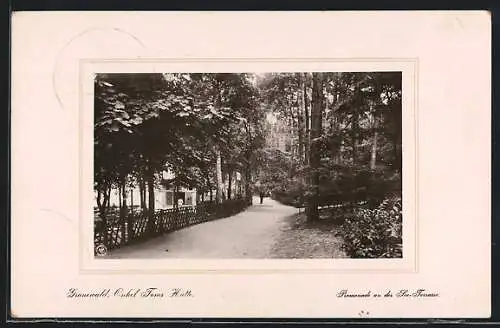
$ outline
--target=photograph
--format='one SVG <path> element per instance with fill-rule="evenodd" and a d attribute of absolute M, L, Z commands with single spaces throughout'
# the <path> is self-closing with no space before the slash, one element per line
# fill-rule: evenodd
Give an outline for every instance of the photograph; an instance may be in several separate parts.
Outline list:
<path fill-rule="evenodd" d="M 100 259 L 390 259 L 403 258 L 402 159 L 402 71 L 336 72 L 312 72 L 206 73 L 96 73 L 94 80 L 94 257 Z"/>

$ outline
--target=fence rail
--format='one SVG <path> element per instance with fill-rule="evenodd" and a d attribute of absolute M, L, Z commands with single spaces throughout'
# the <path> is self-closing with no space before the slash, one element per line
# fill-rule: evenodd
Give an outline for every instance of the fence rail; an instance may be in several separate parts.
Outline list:
<path fill-rule="evenodd" d="M 126 216 L 112 215 L 107 216 L 105 220 L 98 222 L 94 225 L 94 246 L 103 244 L 109 249 L 117 248 L 123 245 L 144 241 L 157 236 L 193 225 L 234 215 L 242 211 L 250 205 L 248 201 L 243 199 L 236 199 L 234 200 L 228 200 L 220 204 L 209 202 L 199 204 L 195 206 L 175 208 L 156 211 L 153 215 L 146 213 L 130 213 Z"/>

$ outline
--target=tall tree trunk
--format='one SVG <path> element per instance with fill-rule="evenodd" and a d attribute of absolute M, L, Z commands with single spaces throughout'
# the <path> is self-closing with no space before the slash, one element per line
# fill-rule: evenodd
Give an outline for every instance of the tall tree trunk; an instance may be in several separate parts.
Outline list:
<path fill-rule="evenodd" d="M 122 207 L 125 214 L 127 211 L 127 195 L 126 184 L 126 180 L 124 179 L 122 186 Z"/>
<path fill-rule="evenodd" d="M 131 214 L 128 218 L 127 223 L 127 232 L 126 241 L 129 242 L 133 237 L 133 232 L 134 212 L 134 204 L 133 193 L 134 189 L 132 187 L 130 190 L 131 201 L 130 202 Z"/>
<path fill-rule="evenodd" d="M 207 171 L 205 174 L 206 185 L 209 196 L 209 200 L 212 201 L 212 191 L 213 187 L 211 183 L 209 174 Z M 202 201 L 204 201 L 204 197 L 206 192 L 205 189 L 202 194 Z"/>
<path fill-rule="evenodd" d="M 335 112 L 332 111 L 331 116 L 331 120 L 330 124 L 331 126 L 331 134 L 336 137 L 335 138 L 331 143 L 330 148 L 330 150 L 333 155 L 333 160 L 335 163 L 339 163 L 341 139 L 341 136 L 337 117 L 336 116 Z"/>
<path fill-rule="evenodd" d="M 223 186 L 222 172 L 221 163 L 221 153 L 219 149 L 217 148 L 215 152 L 216 152 L 216 199 L 217 204 L 222 202 Z"/>
<path fill-rule="evenodd" d="M 355 86 L 354 95 L 357 99 L 356 102 L 358 106 L 354 108 L 353 117 L 352 129 L 353 133 L 353 163 L 355 166 L 358 162 L 358 152 L 360 140 L 360 107 L 363 102 L 363 95 L 359 85 Z"/>
<path fill-rule="evenodd" d="M 111 184 L 110 184 L 107 189 L 107 194 L 105 195 L 106 199 L 105 202 L 106 212 L 109 211 L 110 205 L 110 198 L 112 197 L 110 197 L 112 189 L 112 188 Z"/>
<path fill-rule="evenodd" d="M 370 168 L 373 170 L 375 170 L 376 166 L 377 150 L 377 144 L 378 132 L 374 132 L 372 144 L 371 155 Z"/>
<path fill-rule="evenodd" d="M 323 106 L 322 77 L 322 73 L 313 73 L 313 86 L 312 101 L 311 124 L 311 144 L 310 157 L 312 194 L 309 198 L 307 212 L 309 221 L 315 221 L 319 219 L 318 204 L 319 206 L 319 170 L 321 157 L 320 152 L 320 143 L 318 139 L 321 135 L 322 129 L 322 112 Z"/>
<path fill-rule="evenodd" d="M 297 113 L 298 113 L 297 101 L 294 101 L 294 96 L 292 95 L 288 101 L 289 106 L 290 110 L 291 128 L 291 133 L 290 137 L 291 141 L 291 148 L 292 158 L 296 158 L 298 155 L 298 145 L 294 142 L 295 136 L 299 136 L 299 128 L 298 117 Z"/>
<path fill-rule="evenodd" d="M 173 196 L 172 194 L 173 202 L 173 207 L 174 209 L 178 208 L 177 193 L 178 195 L 178 187 L 176 183 L 174 181 Z"/>
<path fill-rule="evenodd" d="M 245 196 L 247 205 L 251 205 L 253 201 L 252 189 L 250 184 L 252 179 L 251 165 L 252 155 L 252 141 L 253 139 L 250 127 L 248 124 L 245 124 L 246 136 L 247 139 L 245 153 L 245 159 L 244 180 Z"/>
<path fill-rule="evenodd" d="M 304 77 L 303 73 L 299 73 L 299 86 L 298 109 L 298 121 L 299 129 L 298 127 L 299 150 L 299 163 L 303 164 L 307 164 L 307 155 L 308 149 L 307 145 L 307 141 L 304 140 L 307 138 L 306 133 L 306 127 L 308 123 L 308 116 L 306 103 L 305 88 L 305 84 Z M 303 168 L 299 176 L 300 181 L 299 190 L 299 203 L 303 205 L 304 197 L 304 193 L 303 186 L 306 182 L 306 178 L 304 175 L 304 171 Z M 306 123 L 303 119 L 307 118 Z"/>
<path fill-rule="evenodd" d="M 245 196 L 248 204 L 252 204 L 253 194 L 252 196 L 251 180 L 252 178 L 251 173 L 251 169 L 250 165 L 251 161 L 251 155 L 249 150 L 247 150 L 246 159 L 245 175 L 244 180 L 245 178 Z"/>
<path fill-rule="evenodd" d="M 155 210 L 155 201 L 154 182 L 154 173 L 152 169 L 153 168 L 149 168 L 148 175 L 148 179 L 147 183 L 148 189 L 148 197 L 149 195 L 148 202 L 148 210 L 150 214 L 154 214 Z"/>
<path fill-rule="evenodd" d="M 332 116 L 334 132 L 336 136 L 336 142 L 334 143 L 335 149 L 332 149 L 332 151 L 335 155 L 335 162 L 339 165 L 342 161 L 342 155 L 344 148 L 343 143 L 344 145 L 344 139 L 343 134 L 341 130 L 341 126 L 339 114 L 336 110 L 332 112 Z M 337 89 L 337 85 L 336 85 L 334 95 L 333 108 L 337 107 L 340 97 L 340 93 Z"/>
<path fill-rule="evenodd" d="M 353 130 L 352 145 L 352 154 L 353 164 L 356 165 L 357 163 L 357 159 L 358 139 L 359 121 L 359 117 L 357 112 L 356 111 L 353 115 L 352 130 Z"/>
<path fill-rule="evenodd" d="M 231 169 L 227 170 L 229 171 L 228 176 L 228 182 L 227 199 L 229 200 L 231 199 L 232 185 L 232 171 Z"/>
<path fill-rule="evenodd" d="M 103 230 L 102 228 L 104 240 L 104 244 L 107 245 L 109 237 L 108 232 L 108 223 L 106 215 L 109 213 L 110 205 L 110 200 L 111 190 L 112 188 L 111 183 L 109 185 L 105 187 L 104 194 L 104 204 L 102 215 Z"/>
<path fill-rule="evenodd" d="M 304 103 L 305 125 L 305 137 L 304 135 L 305 143 L 305 156 L 304 161 L 306 165 L 309 164 L 310 141 L 310 117 L 309 113 L 310 109 L 309 103 L 310 104 L 308 93 L 307 85 L 306 76 L 307 73 L 303 73 L 302 77 L 304 82 L 303 85 L 303 93 L 302 97 L 304 98 Z"/>
<path fill-rule="evenodd" d="M 149 161 L 148 166 L 146 172 L 147 178 L 148 204 L 148 211 L 147 209 L 148 217 L 147 225 L 146 229 L 148 233 L 153 233 L 153 232 L 155 228 L 154 216 L 155 212 L 155 203 L 154 180 L 154 172 L 150 162 Z"/>
<path fill-rule="evenodd" d="M 253 202 L 253 190 L 251 185 L 252 177 L 250 168 L 249 167 L 246 171 L 246 177 L 245 179 L 246 183 L 245 187 L 245 191 L 247 202 L 247 203 L 251 205 Z"/>
<path fill-rule="evenodd" d="M 131 196 L 130 204 L 131 214 L 128 218 L 127 223 L 127 232 L 126 241 L 129 242 L 133 237 L 133 232 L 134 214 L 134 200 L 133 196 L 134 192 L 134 188 L 131 188 L 129 192 L 130 192 L 130 198 Z"/>
<path fill-rule="evenodd" d="M 99 216 L 104 224 L 106 217 L 106 205 L 108 201 L 107 198 L 107 187 L 105 187 L 99 186 L 98 191 L 97 189 L 98 194 L 97 199 L 97 203 L 99 212 Z"/>
<path fill-rule="evenodd" d="M 291 157 L 294 158 L 294 154 L 293 145 L 292 139 L 294 135 L 294 119 L 293 108 L 289 101 L 287 96 L 287 106 L 289 111 L 289 115 L 287 115 L 288 119 L 288 127 L 289 127 L 286 144 L 287 144 L 289 148 L 289 152 L 291 153 Z"/>
<path fill-rule="evenodd" d="M 97 191 L 97 199 L 96 199 L 99 212 L 100 217 L 103 213 L 104 206 L 103 194 L 100 186 L 98 186 Z"/>
<path fill-rule="evenodd" d="M 298 104 L 297 109 L 298 107 L 297 119 L 298 117 L 298 139 L 299 147 L 298 151 L 299 155 L 299 162 L 302 163 L 304 162 L 304 135 L 305 131 L 304 122 L 304 114 L 303 116 L 304 108 L 304 95 L 302 91 L 303 89 L 303 82 L 302 75 L 300 75 L 299 78 L 300 84 L 300 88 Z"/>
<path fill-rule="evenodd" d="M 145 183 L 143 179 L 144 178 L 141 178 L 139 183 L 140 199 L 140 205 L 142 210 L 145 211 L 146 209 L 146 192 Z"/>
<path fill-rule="evenodd" d="M 123 186 L 119 185 L 118 190 L 118 195 L 119 199 L 118 204 L 118 208 L 120 211 L 121 213 L 122 207 L 122 187 Z"/>
<path fill-rule="evenodd" d="M 376 167 L 377 152 L 377 148 L 378 130 L 377 132 L 378 126 L 378 122 L 376 114 L 372 109 L 373 113 L 373 135 L 371 151 L 371 155 L 370 166 L 371 170 L 374 170 Z"/>
<path fill-rule="evenodd" d="M 243 195 L 241 194 L 243 194 L 242 190 L 242 186 L 241 171 L 237 171 L 239 172 L 237 173 L 239 176 L 239 180 L 237 180 L 237 189 L 236 189 L 238 194 L 238 198 L 241 199 Z"/>
<path fill-rule="evenodd" d="M 128 237 L 128 233 L 127 229 L 128 225 L 126 221 L 127 215 L 127 201 L 126 182 L 126 178 L 123 178 L 122 183 L 121 187 L 120 185 L 122 197 L 122 202 L 120 208 L 120 215 L 121 225 L 122 237 L 124 239 L 120 242 L 125 243 Z"/>
<path fill-rule="evenodd" d="M 221 203 L 223 195 L 223 185 L 222 168 L 222 164 L 221 153 L 219 148 L 216 144 L 215 148 L 216 162 L 216 203 Z M 221 84 L 219 80 L 216 80 L 215 97 L 215 107 L 218 108 L 221 106 Z"/>

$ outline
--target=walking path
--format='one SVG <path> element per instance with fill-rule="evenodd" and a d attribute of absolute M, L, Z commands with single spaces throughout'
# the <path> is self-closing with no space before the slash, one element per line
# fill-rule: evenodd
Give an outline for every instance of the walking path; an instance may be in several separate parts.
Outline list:
<path fill-rule="evenodd" d="M 295 208 L 283 205 L 269 198 L 265 198 L 263 204 L 259 204 L 259 198 L 254 198 L 253 205 L 244 211 L 234 216 L 200 224 L 169 233 L 140 244 L 127 246 L 111 251 L 106 257 L 115 259 L 126 258 L 141 259 L 164 258 L 227 258 L 270 258 L 273 246 L 280 238 L 283 227 L 287 225 L 285 218 L 299 211 Z"/>

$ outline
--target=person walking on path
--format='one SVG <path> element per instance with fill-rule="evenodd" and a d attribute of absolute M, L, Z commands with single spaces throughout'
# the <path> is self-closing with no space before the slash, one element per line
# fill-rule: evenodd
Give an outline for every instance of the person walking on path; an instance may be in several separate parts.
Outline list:
<path fill-rule="evenodd" d="M 265 192 L 264 191 L 260 191 L 259 195 L 260 199 L 260 204 L 263 204 L 263 200 L 265 196 Z"/>

